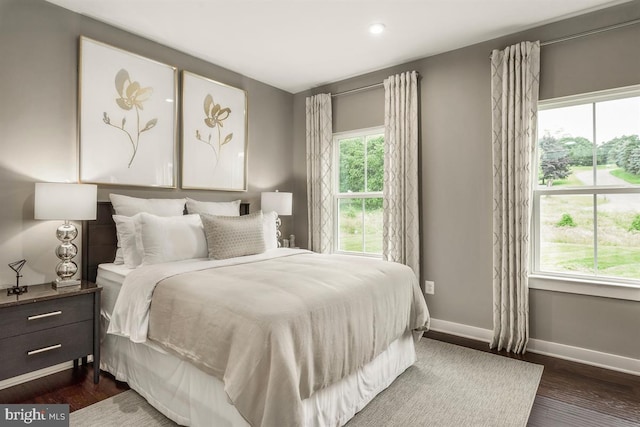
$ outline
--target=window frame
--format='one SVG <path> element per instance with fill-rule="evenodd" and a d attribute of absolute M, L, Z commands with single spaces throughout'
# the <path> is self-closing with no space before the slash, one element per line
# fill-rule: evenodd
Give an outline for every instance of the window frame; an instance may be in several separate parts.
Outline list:
<path fill-rule="evenodd" d="M 357 199 L 363 199 L 374 198 L 383 198 L 383 191 L 375 192 L 352 192 L 342 193 L 339 191 L 340 179 L 340 159 L 339 140 L 353 138 L 361 137 L 365 139 L 369 136 L 382 134 L 384 136 L 385 130 L 383 125 L 360 129 L 333 133 L 332 138 L 333 161 L 332 192 L 332 203 L 334 248 L 333 253 L 346 255 L 361 256 L 375 258 L 382 258 L 382 254 L 378 254 L 365 252 L 339 250 L 340 221 L 339 220 L 339 206 L 340 200 Z M 366 172 L 367 166 L 367 156 L 365 156 L 365 162 L 364 167 Z M 365 235 L 363 232 L 362 236 L 364 248 Z M 365 189 L 367 176 L 365 172 Z M 364 217 L 361 222 L 364 224 Z"/>
<path fill-rule="evenodd" d="M 529 288 L 631 300 L 640 301 L 640 279 L 635 279 L 597 275 L 578 274 L 544 271 L 540 270 L 540 219 L 540 197 L 546 195 L 592 195 L 594 199 L 594 231 L 594 264 L 597 268 L 598 258 L 598 213 L 596 199 L 599 195 L 614 194 L 640 194 L 640 185 L 627 187 L 617 186 L 587 185 L 578 187 L 548 188 L 538 188 L 539 152 L 539 144 L 536 140 L 534 159 L 536 163 L 532 180 L 532 230 L 529 284 Z M 640 85 L 636 85 L 609 90 L 538 101 L 538 111 L 587 104 L 592 104 L 593 124 L 592 140 L 596 132 L 596 103 L 601 102 L 640 96 Z M 594 162 L 597 162 L 597 150 L 593 150 Z M 596 166 L 593 170 L 595 183 Z"/>

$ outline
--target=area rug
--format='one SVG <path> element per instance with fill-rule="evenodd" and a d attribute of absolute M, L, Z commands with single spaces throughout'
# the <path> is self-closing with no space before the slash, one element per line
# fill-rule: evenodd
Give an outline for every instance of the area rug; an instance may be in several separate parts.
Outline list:
<path fill-rule="evenodd" d="M 417 345 L 418 360 L 415 365 L 406 370 L 390 387 L 382 392 L 348 423 L 347 427 L 439 426 L 479 426 L 504 427 L 526 426 L 543 370 L 541 366 L 429 339 L 423 339 Z M 132 389 L 111 398 L 74 412 L 70 416 L 71 427 L 116 426 L 135 426 L 143 427 L 176 425 L 154 409 Z"/>

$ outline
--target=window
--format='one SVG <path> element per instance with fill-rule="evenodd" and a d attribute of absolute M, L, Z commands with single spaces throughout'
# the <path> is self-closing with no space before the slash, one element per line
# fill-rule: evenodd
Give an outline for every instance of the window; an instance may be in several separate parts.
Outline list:
<path fill-rule="evenodd" d="M 335 211 L 335 240 L 337 252 L 377 255 L 382 255 L 382 202 L 384 163 L 384 130 L 377 128 L 333 135 L 336 175 L 334 181 Z"/>
<path fill-rule="evenodd" d="M 539 106 L 538 121 L 538 178 L 534 188 L 534 236 L 532 256 L 532 273 L 567 278 L 597 280 L 604 283 L 640 284 L 640 87 L 635 87 L 542 102 Z"/>

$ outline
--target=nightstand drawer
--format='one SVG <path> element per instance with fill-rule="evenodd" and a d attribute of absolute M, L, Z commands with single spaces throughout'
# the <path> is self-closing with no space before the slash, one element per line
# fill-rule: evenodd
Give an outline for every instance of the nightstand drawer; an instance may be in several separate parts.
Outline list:
<path fill-rule="evenodd" d="M 25 304 L 5 308 L 1 309 L 2 326 L 0 329 L 0 339 L 37 331 L 86 320 L 93 319 L 93 294 L 83 294 L 74 296 L 42 301 L 37 303 Z"/>
<path fill-rule="evenodd" d="M 92 353 L 93 339 L 93 319 L 85 321 L 4 339 L 0 340 L 0 353 L 2 357 L 2 363 L 0 363 L 0 380 L 4 379 L 88 355 Z"/>

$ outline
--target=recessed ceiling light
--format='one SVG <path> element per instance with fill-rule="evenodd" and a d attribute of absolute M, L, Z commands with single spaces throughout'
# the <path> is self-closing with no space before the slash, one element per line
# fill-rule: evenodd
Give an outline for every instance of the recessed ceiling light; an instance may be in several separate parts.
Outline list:
<path fill-rule="evenodd" d="M 381 23 L 374 23 L 369 26 L 369 32 L 372 34 L 381 34 L 385 29 L 385 25 Z"/>

